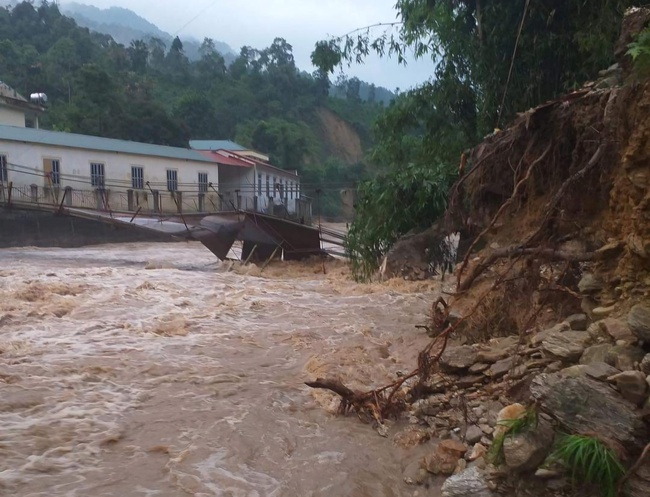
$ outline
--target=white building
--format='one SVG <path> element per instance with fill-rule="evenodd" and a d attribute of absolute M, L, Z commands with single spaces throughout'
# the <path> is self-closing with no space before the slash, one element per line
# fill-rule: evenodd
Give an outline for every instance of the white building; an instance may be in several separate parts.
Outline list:
<path fill-rule="evenodd" d="M 58 203 L 69 206 L 93 208 L 118 211 L 134 211 L 139 209 L 150 212 L 221 211 L 218 193 L 219 165 L 193 150 L 31 128 L 0 125 L 0 183 L 3 187 L 1 195 L 8 201 L 11 184 L 11 200 L 15 202 Z"/>
<path fill-rule="evenodd" d="M 4 83 L 0 81 L 0 124 L 5 124 L 13 126 L 22 127 L 29 126 L 39 128 L 38 117 L 45 109 L 39 104 L 31 103 L 13 89 Z"/>
<path fill-rule="evenodd" d="M 270 158 L 258 152 L 249 150 L 233 142 L 222 140 L 191 140 L 190 145 L 192 149 L 200 150 L 202 154 L 219 164 L 220 180 L 220 190 L 227 202 L 242 209 L 268 213 L 281 213 L 286 212 L 290 214 L 300 212 L 301 208 L 300 180 L 296 171 L 288 171 L 274 166 L 268 162 Z"/>
<path fill-rule="evenodd" d="M 0 82 L 0 203 L 42 203 L 116 211 L 140 211 L 144 213 L 211 212 L 242 209 L 281 215 L 293 214 L 309 217 L 309 207 L 301 202 L 298 173 L 280 169 L 269 164 L 267 156 L 227 141 L 193 141 L 189 149 L 38 129 L 38 115 L 44 108 L 31 103 Z"/>

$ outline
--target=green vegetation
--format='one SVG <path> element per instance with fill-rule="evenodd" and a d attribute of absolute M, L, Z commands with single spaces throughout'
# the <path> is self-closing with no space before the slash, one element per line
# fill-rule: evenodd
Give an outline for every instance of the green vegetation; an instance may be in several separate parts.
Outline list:
<path fill-rule="evenodd" d="M 389 27 L 364 28 L 346 37 L 318 42 L 311 59 L 326 75 L 343 62 L 360 62 L 370 51 L 403 60 L 407 52 L 434 58 L 437 64 L 431 81 L 398 97 L 378 123 L 374 161 L 381 166 L 383 174 L 360 188 L 362 208 L 353 224 L 348 250 L 358 259 L 355 263 L 356 277 L 363 279 L 371 273 L 395 239 L 413 229 L 432 224 L 441 212 L 440 208 L 407 208 L 404 202 L 394 202 L 392 211 L 386 209 L 384 190 L 403 183 L 402 174 L 406 168 L 444 189 L 458 166 L 461 151 L 475 145 L 487 134 L 508 122 L 515 114 L 577 87 L 611 64 L 614 44 L 618 36 L 624 11 L 627 7 L 644 3 L 627 0 L 568 0 L 561 2 L 553 0 L 397 0 L 398 21 Z M 443 189 L 431 203 L 438 206 L 447 193 Z M 372 223 L 390 225 L 386 230 L 365 228 Z"/>
<path fill-rule="evenodd" d="M 571 470 L 573 479 L 600 487 L 603 497 L 613 497 L 617 496 L 618 483 L 625 474 L 625 470 L 616 453 L 596 437 L 581 435 L 565 435 L 559 441 L 556 448 L 550 457 L 561 462 Z"/>
<path fill-rule="evenodd" d="M 639 33 L 635 40 L 629 45 L 629 49 L 627 53 L 629 55 L 634 59 L 635 69 L 640 76 L 648 76 L 650 73 L 650 26 Z"/>
<path fill-rule="evenodd" d="M 515 436 L 519 434 L 527 432 L 537 427 L 538 421 L 538 414 L 534 407 L 529 407 L 522 415 L 514 419 L 503 420 L 497 424 L 505 428 L 494 439 L 487 456 L 489 461 L 496 465 L 502 464 L 504 459 L 503 448 L 504 443 L 507 436 Z"/>
<path fill-rule="evenodd" d="M 268 154 L 277 166 L 300 171 L 305 195 L 315 197 L 317 188 L 323 189 L 324 215 L 338 215 L 340 207 L 339 190 L 367 176 L 368 165 L 360 159 L 351 160 L 329 143 L 320 116 L 321 109 L 328 109 L 341 118 L 348 119 L 366 147 L 372 144 L 370 126 L 382 109 L 382 104 L 362 101 L 358 92 L 339 98 L 329 97 L 330 83 L 328 77 L 318 72 L 313 75 L 302 72 L 295 65 L 291 45 L 279 37 L 266 49 L 244 48 L 229 66 L 213 41 L 206 38 L 200 46 L 198 60 L 189 60 L 180 38 L 174 38 L 169 46 L 159 38 L 132 41 L 128 48 L 115 42 L 110 36 L 89 31 L 76 25 L 75 21 L 62 15 L 57 4 L 45 1 L 38 6 L 23 1 L 12 9 L 0 8 L 0 78 L 21 93 L 45 92 L 49 99 L 49 108 L 41 122 L 45 128 L 116 138 L 186 147 L 189 139 L 233 139 Z"/>

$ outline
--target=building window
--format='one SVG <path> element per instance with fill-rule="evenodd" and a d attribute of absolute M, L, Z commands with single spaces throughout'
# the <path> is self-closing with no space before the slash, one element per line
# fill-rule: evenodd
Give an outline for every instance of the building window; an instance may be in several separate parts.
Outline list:
<path fill-rule="evenodd" d="M 276 192 L 278 188 L 277 178 L 274 175 L 273 178 L 273 197 L 276 197 Z"/>
<path fill-rule="evenodd" d="M 177 171 L 175 170 L 167 170 L 166 174 L 167 180 L 167 190 L 171 192 L 174 192 L 178 190 Z"/>
<path fill-rule="evenodd" d="M 104 188 L 105 184 L 105 180 L 104 163 L 90 163 L 91 177 L 91 186 L 98 188 Z"/>
<path fill-rule="evenodd" d="M 269 197 L 270 197 L 270 178 L 268 174 L 266 174 L 266 196 Z"/>
<path fill-rule="evenodd" d="M 260 173 L 258 173 L 258 196 L 261 196 L 262 194 L 262 174 Z"/>
<path fill-rule="evenodd" d="M 291 200 L 293 200 L 294 183 L 289 183 L 289 195 Z"/>
<path fill-rule="evenodd" d="M 51 168 L 51 178 L 52 184 L 56 186 L 60 186 L 61 182 L 60 165 L 60 161 L 56 159 L 55 159 L 51 161 L 52 170 Z"/>
<path fill-rule="evenodd" d="M 198 183 L 199 193 L 204 193 L 208 191 L 208 173 L 198 173 Z"/>
<path fill-rule="evenodd" d="M 144 183 L 143 166 L 131 166 L 132 188 L 135 189 L 144 189 Z"/>
<path fill-rule="evenodd" d="M 7 183 L 8 183 L 8 178 L 7 157 L 4 155 L 0 155 L 0 184 Z"/>

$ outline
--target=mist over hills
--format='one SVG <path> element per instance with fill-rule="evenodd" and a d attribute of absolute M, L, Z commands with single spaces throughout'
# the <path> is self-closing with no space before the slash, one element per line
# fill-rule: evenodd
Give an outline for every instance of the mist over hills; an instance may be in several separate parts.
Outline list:
<path fill-rule="evenodd" d="M 131 10 L 119 7 L 112 7 L 105 9 L 101 9 L 94 6 L 73 2 L 60 5 L 60 9 L 63 14 L 73 18 L 80 26 L 112 36 L 114 40 L 126 46 L 136 40 L 148 40 L 154 37 L 162 40 L 165 44 L 169 48 L 175 36 L 162 30 L 155 25 Z M 186 57 L 191 60 L 198 60 L 201 41 L 191 37 L 180 37 Z M 228 44 L 214 39 L 215 49 L 222 54 L 227 64 L 231 63 L 236 57 L 236 53 Z"/>

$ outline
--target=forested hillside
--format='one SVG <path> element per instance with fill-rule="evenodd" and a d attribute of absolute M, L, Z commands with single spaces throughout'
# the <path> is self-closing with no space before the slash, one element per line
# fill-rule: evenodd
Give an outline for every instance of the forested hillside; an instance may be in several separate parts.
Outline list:
<path fill-rule="evenodd" d="M 22 93 L 45 92 L 49 98 L 49 108 L 42 121 L 44 128 L 186 147 L 189 139 L 231 139 L 269 154 L 275 164 L 301 171 L 306 192 L 322 188 L 325 213 L 336 214 L 338 190 L 363 177 L 367 169 L 361 158 L 371 143 L 370 127 L 383 104 L 362 102 L 358 87 L 353 84 L 346 99 L 331 99 L 328 76 L 301 72 L 296 68 L 291 45 L 279 37 L 268 47 L 261 50 L 245 46 L 229 67 L 211 39 L 205 39 L 200 48 L 200 59 L 193 62 L 188 59 L 178 37 L 167 47 L 160 39 L 138 40 L 125 47 L 108 36 L 77 26 L 74 20 L 61 14 L 56 4 L 44 2 L 38 7 L 24 1 L 13 8 L 0 9 L 0 79 Z M 338 120 L 349 120 L 342 129 L 357 133 L 362 154 L 352 154 L 337 149 L 323 114 Z"/>

